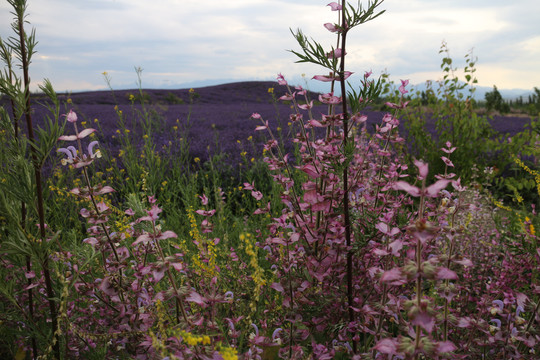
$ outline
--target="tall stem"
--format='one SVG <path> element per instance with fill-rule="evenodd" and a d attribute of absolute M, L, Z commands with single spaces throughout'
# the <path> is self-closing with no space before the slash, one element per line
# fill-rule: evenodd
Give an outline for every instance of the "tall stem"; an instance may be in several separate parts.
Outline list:
<path fill-rule="evenodd" d="M 354 321 L 353 301 L 353 282 L 352 280 L 353 256 L 351 248 L 351 229 L 349 201 L 348 171 L 349 167 L 347 164 L 343 170 L 343 185 L 344 189 L 343 202 L 343 210 L 346 245 L 348 249 L 347 254 L 347 288 L 348 310 L 348 315 L 350 324 Z M 347 150 L 348 138 L 348 121 L 349 117 L 347 103 L 345 80 L 345 55 L 347 30 L 346 13 L 344 9 L 341 12 L 341 25 L 343 29 L 341 36 L 341 57 L 339 75 L 340 79 L 342 103 L 343 123 L 343 148 Z M 352 333 L 353 339 L 353 352 L 357 354 L 357 341 L 353 338 L 357 335 Z M 346 5 L 344 0 L 342 4 L 343 9 Z"/>
<path fill-rule="evenodd" d="M 31 142 L 35 143 L 31 114 L 30 113 L 30 92 L 29 88 L 30 84 L 28 71 L 29 67 L 28 56 L 26 46 L 26 36 L 24 30 L 24 6 L 17 10 L 17 19 L 20 45 L 24 83 L 25 107 L 24 112 L 28 130 L 28 137 Z M 42 263 L 48 300 L 51 319 L 51 326 L 53 337 L 53 350 L 56 358 L 60 360 L 60 346 L 56 332 L 58 327 L 57 311 L 55 302 L 54 301 L 55 295 L 52 284 L 52 281 L 49 269 L 48 254 L 46 254 L 43 259 Z M 45 221 L 43 201 L 42 188 L 41 170 L 35 148 L 31 146 L 31 151 L 34 169 L 36 188 L 38 215 L 40 227 L 40 236 L 43 243 L 46 237 L 45 228 Z"/>
<path fill-rule="evenodd" d="M 16 106 L 13 97 L 10 97 L 10 103 L 12 112 L 14 133 L 15 139 L 18 145 L 19 139 L 19 120 L 16 116 Z M 28 297 L 28 301 L 29 315 L 33 323 L 34 317 L 34 312 L 33 291 L 32 287 L 27 290 Z M 23 201 L 21 201 L 21 219 L 20 224 L 22 229 L 26 229 L 26 203 Z M 32 357 L 34 360 L 37 356 L 37 342 L 35 336 L 31 336 L 32 352 Z M 13 73 L 11 61 L 7 57 L 8 63 L 7 63 L 9 75 L 9 79 L 10 85 L 13 81 Z M 31 257 L 27 255 L 26 258 L 26 265 L 27 271 L 29 274 L 32 270 L 32 264 Z M 31 279 L 27 279 L 28 286 L 32 285 L 31 284 Z"/>

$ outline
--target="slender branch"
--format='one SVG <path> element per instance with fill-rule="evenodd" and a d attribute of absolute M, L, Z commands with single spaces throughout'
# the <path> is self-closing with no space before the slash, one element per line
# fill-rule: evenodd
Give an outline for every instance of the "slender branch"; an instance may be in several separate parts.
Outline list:
<path fill-rule="evenodd" d="M 28 130 L 28 136 L 30 141 L 35 144 L 35 140 L 31 115 L 30 110 L 30 96 L 29 61 L 29 54 L 27 53 L 26 42 L 27 38 L 24 29 L 24 12 L 26 5 L 24 0 L 22 3 L 17 4 L 17 22 L 20 46 L 24 84 L 25 107 L 24 112 Z M 48 254 L 46 254 L 42 261 L 43 271 L 48 299 L 51 322 L 53 349 L 56 358 L 60 359 L 60 346 L 57 336 L 56 331 L 58 327 L 57 311 L 54 299 L 55 295 L 49 268 Z M 31 146 L 31 151 L 33 163 L 36 186 L 37 205 L 40 228 L 40 237 L 44 243 L 46 238 L 45 227 L 45 220 L 42 188 L 41 169 L 38 161 L 37 150 Z"/>

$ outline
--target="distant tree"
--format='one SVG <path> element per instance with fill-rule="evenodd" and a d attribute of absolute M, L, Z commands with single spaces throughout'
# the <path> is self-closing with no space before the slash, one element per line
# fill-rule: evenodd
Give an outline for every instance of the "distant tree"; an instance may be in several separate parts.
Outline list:
<path fill-rule="evenodd" d="M 508 113 L 510 110 L 510 106 L 505 102 L 500 93 L 494 84 L 493 91 L 489 92 L 485 94 L 486 105 L 487 111 L 495 110 L 501 113 Z"/>
<path fill-rule="evenodd" d="M 536 87 L 534 87 L 534 90 L 535 94 L 533 95 L 533 99 L 536 104 L 540 103 L 540 89 Z"/>

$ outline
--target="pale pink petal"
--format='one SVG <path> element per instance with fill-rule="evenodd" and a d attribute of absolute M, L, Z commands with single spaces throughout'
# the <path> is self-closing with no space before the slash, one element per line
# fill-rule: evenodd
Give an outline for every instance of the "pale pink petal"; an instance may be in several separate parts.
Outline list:
<path fill-rule="evenodd" d="M 87 128 L 80 132 L 77 137 L 78 139 L 82 139 L 94 132 L 97 130 L 91 128 Z"/>
<path fill-rule="evenodd" d="M 155 239 L 162 240 L 169 238 L 176 238 L 178 237 L 176 233 L 172 231 L 166 231 L 162 233 Z"/>
<path fill-rule="evenodd" d="M 421 179 L 425 179 L 427 177 L 428 173 L 428 164 L 423 162 L 419 160 L 415 160 L 414 163 L 417 167 L 419 171 L 419 175 Z"/>
<path fill-rule="evenodd" d="M 333 33 L 338 32 L 339 30 L 339 29 L 336 25 L 336 24 L 329 23 L 325 23 L 324 26 L 326 29 Z"/>
<path fill-rule="evenodd" d="M 397 351 L 399 344 L 397 340 L 395 339 L 390 339 L 386 338 L 388 339 L 383 339 L 377 342 L 377 343 L 373 349 L 374 350 L 379 351 L 380 353 L 393 355 L 397 353 Z"/>
<path fill-rule="evenodd" d="M 435 323 L 435 318 L 430 315 L 429 314 L 424 312 L 421 312 L 416 314 L 416 316 L 412 319 L 411 323 L 414 325 L 418 325 L 424 329 L 429 333 L 432 331 Z"/>
<path fill-rule="evenodd" d="M 454 351 L 457 349 L 455 345 L 450 341 L 442 341 L 444 342 L 440 342 L 437 346 L 437 352 L 440 353 L 446 353 Z"/>
<path fill-rule="evenodd" d="M 330 6 L 332 11 L 337 11 L 342 9 L 342 6 L 336 2 L 332 2 L 327 5 L 328 6 Z"/>
<path fill-rule="evenodd" d="M 63 135 L 58 138 L 58 140 L 69 141 L 73 141 L 77 140 L 77 136 L 75 135 Z"/>
<path fill-rule="evenodd" d="M 444 189 L 451 181 L 446 179 L 442 179 L 429 186 L 426 190 L 427 195 L 431 197 L 436 197 L 442 189 Z"/>
<path fill-rule="evenodd" d="M 440 267 L 437 272 L 437 274 L 436 278 L 440 280 L 455 280 L 458 278 L 457 274 L 453 271 L 445 267 Z"/>
<path fill-rule="evenodd" d="M 147 234 L 143 234 L 139 236 L 136 241 L 132 243 L 132 246 L 134 246 L 140 243 L 142 243 L 146 244 L 152 240 L 152 237 Z"/>
<path fill-rule="evenodd" d="M 192 291 L 186 299 L 186 301 L 191 302 L 193 302 L 203 307 L 206 307 L 206 299 L 196 292 L 194 291 Z"/>
<path fill-rule="evenodd" d="M 404 181 L 397 181 L 394 185 L 394 190 L 401 190 L 405 191 L 411 195 L 415 197 L 421 196 L 420 195 L 420 189 Z"/>

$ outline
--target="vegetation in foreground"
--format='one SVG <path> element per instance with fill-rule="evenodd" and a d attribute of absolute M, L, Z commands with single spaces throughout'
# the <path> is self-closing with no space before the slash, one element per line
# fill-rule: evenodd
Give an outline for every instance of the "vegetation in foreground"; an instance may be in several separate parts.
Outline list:
<path fill-rule="evenodd" d="M 1 356 L 13 358 L 164 359 L 182 358 L 205 359 L 445 359 L 535 359 L 539 350 L 538 217 L 540 178 L 538 171 L 538 119 L 533 119 L 529 128 L 509 138 L 496 133 L 487 120 L 473 110 L 474 58 L 468 54 L 465 84 L 456 79 L 446 45 L 442 47 L 444 80 L 430 98 L 411 95 L 404 80 L 397 89 L 365 72 L 360 89 L 347 89 L 346 40 L 350 30 L 381 15 L 379 0 L 364 7 L 335 2 L 328 5 L 339 15 L 339 22 L 323 25 L 337 37 L 336 46 L 328 49 L 298 31 L 293 33 L 301 49 L 294 52 L 302 62 L 318 63 L 329 74 L 314 77 L 329 84 L 329 92 L 311 100 L 301 87 L 292 88 L 280 74 L 277 79 L 282 101 L 290 103 L 292 112 L 286 121 L 289 132 L 276 129 L 271 120 L 253 112 L 254 130 L 268 134 L 260 160 L 241 155 L 245 165 L 239 169 L 222 168 L 227 156 L 220 153 L 203 162 L 190 156 L 184 135 L 166 152 L 155 148 L 160 121 L 151 110 L 141 89 L 139 95 L 140 111 L 134 111 L 136 123 L 117 108 L 119 155 L 100 139 L 99 120 L 94 130 L 70 109 L 61 117 L 61 104 L 48 80 L 43 87 L 49 118 L 34 128 L 28 86 L 28 66 L 35 51 L 35 35 L 24 33 L 25 0 L 8 0 L 15 10 L 14 36 L 0 44 L 5 67 L 0 79 L 0 89 L 12 102 L 1 109 L 0 244 Z M 383 103 L 388 111 L 371 132 L 367 130 L 365 108 Z M 316 100 L 328 110 L 320 117 L 313 112 Z M 426 115 L 435 120 L 435 137 L 426 127 Z M 23 74 L 18 77 L 10 54 L 15 53 Z M 176 130 L 183 135 L 189 134 L 189 118 Z M 138 140 L 131 125 L 142 127 L 142 141 Z M 405 123 L 406 140 L 398 132 L 400 121 Z M 344 97 L 333 95 L 338 86 Z"/>

